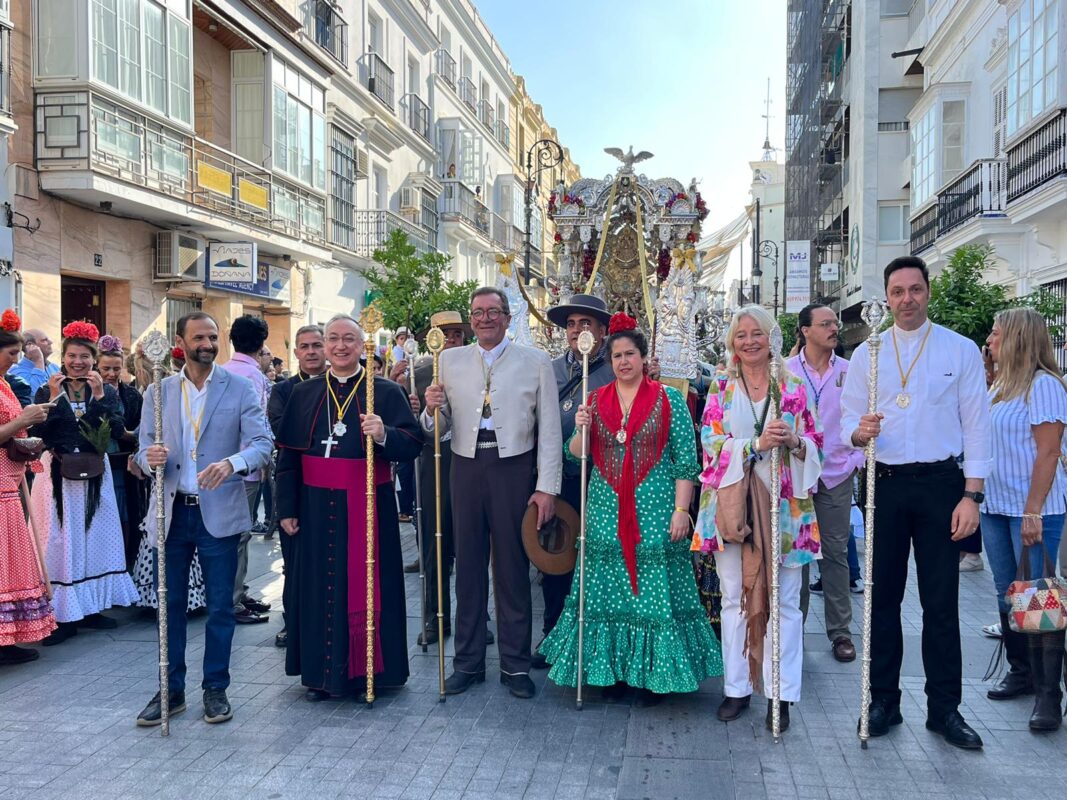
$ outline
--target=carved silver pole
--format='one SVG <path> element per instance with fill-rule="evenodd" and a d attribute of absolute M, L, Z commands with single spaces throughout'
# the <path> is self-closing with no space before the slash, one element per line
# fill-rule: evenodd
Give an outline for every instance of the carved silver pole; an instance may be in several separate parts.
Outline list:
<path fill-rule="evenodd" d="M 873 605 L 873 583 L 875 516 L 876 453 L 876 441 L 872 438 L 865 447 L 866 487 L 864 549 L 864 608 L 862 628 L 861 695 L 860 724 L 858 732 L 862 748 L 866 750 L 869 737 L 869 722 L 871 651 L 871 621 Z M 884 303 L 876 298 L 865 303 L 861 315 L 869 330 L 867 341 L 869 350 L 868 397 L 867 414 L 877 414 L 878 398 L 878 363 L 881 340 L 879 333 L 886 314 Z"/>
<path fill-rule="evenodd" d="M 781 494 L 781 449 L 775 446 L 770 452 L 771 485 L 770 489 L 771 560 L 771 581 L 770 614 L 772 659 L 771 682 L 771 709 L 772 735 L 775 742 L 779 741 L 781 734 L 780 698 L 781 692 L 781 648 L 780 569 L 781 549 L 780 516 Z M 768 401 L 771 405 L 769 416 L 769 422 L 780 419 L 780 372 L 779 359 L 783 344 L 783 336 L 780 328 L 776 323 L 770 333 L 771 360 L 770 365 L 770 385 L 768 391 Z"/>
<path fill-rule="evenodd" d="M 585 558 L 586 536 L 589 426 L 584 426 L 581 432 L 582 442 L 581 461 L 579 549 L 578 641 L 577 670 L 577 687 L 576 708 L 581 711 L 583 706 L 584 660 Z M 588 396 L 589 358 L 595 344 L 593 334 L 588 330 L 584 330 L 579 334 L 577 345 L 582 358 L 582 389 L 581 404 L 587 403 Z"/>
<path fill-rule="evenodd" d="M 157 612 L 159 644 L 159 667 L 161 718 L 161 736 L 169 736 L 169 665 L 167 591 L 165 542 L 166 534 L 166 515 L 164 485 L 165 465 L 154 468 L 153 490 L 156 504 L 156 521 Z M 168 351 L 167 341 L 160 331 L 152 331 L 145 337 L 142 348 L 145 354 L 152 363 L 152 379 L 154 392 L 153 415 L 154 413 L 155 446 L 163 446 L 162 372 L 164 359 Z"/>
<path fill-rule="evenodd" d="M 427 612 L 426 585 L 426 576 L 423 552 L 424 537 L 421 498 L 421 455 L 415 462 L 415 511 L 414 522 L 418 559 L 420 593 L 421 625 L 420 632 L 423 642 L 421 646 L 422 652 L 426 653 L 428 649 L 426 638 Z M 414 371 L 415 360 L 418 352 L 418 342 L 410 336 L 403 346 L 408 364 L 409 392 L 413 397 L 417 394 Z"/>

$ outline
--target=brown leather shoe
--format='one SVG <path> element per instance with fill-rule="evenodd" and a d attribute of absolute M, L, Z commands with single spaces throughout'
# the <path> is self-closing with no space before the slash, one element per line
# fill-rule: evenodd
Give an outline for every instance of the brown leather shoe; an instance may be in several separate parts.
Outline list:
<path fill-rule="evenodd" d="M 751 695 L 739 698 L 729 697 L 725 697 L 717 711 L 717 716 L 719 720 L 727 722 L 738 719 L 749 706 L 751 699 Z"/>
<path fill-rule="evenodd" d="M 842 636 L 834 640 L 832 647 L 832 651 L 834 658 L 839 662 L 844 663 L 853 662 L 856 658 L 856 650 L 854 645 L 850 638 Z"/>

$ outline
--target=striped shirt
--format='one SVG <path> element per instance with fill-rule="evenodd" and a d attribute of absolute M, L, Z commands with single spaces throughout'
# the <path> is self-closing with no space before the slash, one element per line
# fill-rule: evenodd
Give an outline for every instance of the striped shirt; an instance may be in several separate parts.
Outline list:
<path fill-rule="evenodd" d="M 1037 447 L 1031 426 L 1049 422 L 1067 423 L 1067 392 L 1058 379 L 1043 372 L 1037 376 L 1032 385 L 1028 403 L 1025 396 L 991 405 L 993 466 L 985 485 L 985 500 L 982 511 L 988 514 L 998 514 L 1018 517 L 1022 515 L 1030 487 L 1032 471 L 1037 455 Z M 1067 513 L 1067 475 L 1061 466 L 1057 465 L 1051 487 L 1042 510 L 1043 515 Z"/>

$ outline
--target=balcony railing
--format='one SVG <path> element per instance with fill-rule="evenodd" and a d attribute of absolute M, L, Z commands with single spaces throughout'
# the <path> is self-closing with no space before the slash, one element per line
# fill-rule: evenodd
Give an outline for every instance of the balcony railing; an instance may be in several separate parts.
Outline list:
<path fill-rule="evenodd" d="M 483 99 L 478 105 L 478 116 L 480 121 L 489 131 L 492 136 L 494 134 L 495 120 L 495 114 L 490 101 Z"/>
<path fill-rule="evenodd" d="M 430 142 L 430 108 L 415 94 L 407 94 L 403 100 L 406 107 L 405 115 L 408 126 L 425 140 Z"/>
<path fill-rule="evenodd" d="M 472 112 L 477 112 L 477 94 L 475 86 L 471 79 L 466 77 L 461 77 L 458 82 L 458 93 L 461 101 L 470 108 Z"/>
<path fill-rule="evenodd" d="M 89 92 L 36 94 L 36 147 L 37 169 L 44 174 L 88 169 L 126 183 L 154 191 L 223 216 L 317 244 L 325 244 L 325 198 L 311 190 L 210 143 Z"/>
<path fill-rule="evenodd" d="M 1009 148 L 1007 152 L 1007 181 L 1008 185 L 1007 200 L 1011 202 L 1049 181 L 1067 172 L 1067 109 L 1061 109 L 1057 115 Z"/>
<path fill-rule="evenodd" d="M 521 259 L 524 246 L 524 233 L 522 229 L 497 214 L 492 214 L 492 228 L 490 238 L 504 250 L 517 252 Z"/>
<path fill-rule="evenodd" d="M 464 221 L 471 225 L 486 236 L 490 237 L 492 215 L 485 203 L 470 189 L 459 180 L 451 179 L 445 179 L 443 191 L 439 197 L 439 210 L 442 218 Z"/>
<path fill-rule="evenodd" d="M 378 54 L 371 52 L 364 56 L 366 88 L 392 110 L 394 103 L 394 72 Z"/>
<path fill-rule="evenodd" d="M 341 64 L 347 66 L 348 50 L 348 26 L 331 0 L 313 0 L 307 5 L 308 21 L 308 27 L 313 33 L 316 43 Z"/>
<path fill-rule="evenodd" d="M 937 235 L 941 236 L 978 215 L 1003 215 L 1006 205 L 1006 162 L 1002 159 L 984 159 L 976 162 L 967 170 L 946 186 L 938 194 L 938 215 Z"/>
<path fill-rule="evenodd" d="M 934 203 L 911 219 L 910 251 L 913 255 L 920 253 L 930 247 L 936 239 L 938 226 L 938 204 Z"/>
<path fill-rule="evenodd" d="M 372 258 L 375 251 L 384 247 L 391 233 L 395 230 L 403 230 L 407 235 L 409 243 L 414 245 L 419 256 L 436 251 L 435 243 L 430 242 L 428 232 L 420 226 L 390 211 L 384 210 L 356 210 L 354 214 L 354 253 L 367 258 Z"/>
<path fill-rule="evenodd" d="M 448 85 L 454 89 L 456 88 L 456 62 L 447 50 L 442 48 L 436 52 L 436 74 L 440 76 Z"/>
<path fill-rule="evenodd" d="M 495 136 L 498 142 L 506 148 L 510 148 L 510 127 L 502 120 L 499 119 L 496 121 Z"/>

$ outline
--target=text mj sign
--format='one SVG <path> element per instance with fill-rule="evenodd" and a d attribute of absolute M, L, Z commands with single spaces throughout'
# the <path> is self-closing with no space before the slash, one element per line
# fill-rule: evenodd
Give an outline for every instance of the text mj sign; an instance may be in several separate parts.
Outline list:
<path fill-rule="evenodd" d="M 796 313 L 811 302 L 810 282 L 811 272 L 811 243 L 807 240 L 795 240 L 786 242 L 785 295 L 785 313 Z"/>

